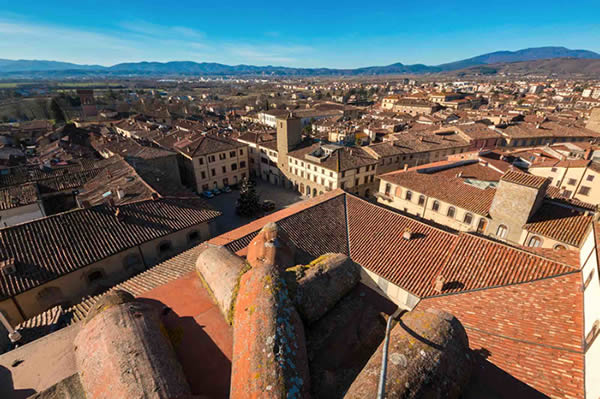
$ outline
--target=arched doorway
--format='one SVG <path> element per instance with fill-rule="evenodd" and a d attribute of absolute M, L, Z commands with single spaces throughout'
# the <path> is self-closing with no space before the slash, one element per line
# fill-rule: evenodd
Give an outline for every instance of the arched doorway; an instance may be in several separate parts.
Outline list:
<path fill-rule="evenodd" d="M 313 188 L 312 194 L 313 192 L 313 197 L 317 196 L 317 192 L 316 188 Z"/>
<path fill-rule="evenodd" d="M 311 190 L 310 186 L 306 186 L 306 195 L 309 196 L 310 196 L 311 192 Z"/>

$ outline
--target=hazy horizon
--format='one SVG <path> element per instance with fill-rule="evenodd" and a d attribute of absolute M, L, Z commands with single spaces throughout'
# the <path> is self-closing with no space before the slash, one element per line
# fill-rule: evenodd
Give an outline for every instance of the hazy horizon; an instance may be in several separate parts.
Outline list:
<path fill-rule="evenodd" d="M 581 1 L 564 5 L 538 1 L 524 3 L 510 0 L 501 4 L 482 4 L 470 0 L 457 5 L 439 4 L 426 8 L 415 4 L 368 5 L 363 2 L 350 1 L 341 6 L 308 1 L 301 4 L 284 4 L 272 2 L 259 6 L 234 1 L 227 4 L 199 4 L 186 0 L 174 4 L 136 1 L 125 3 L 109 0 L 100 4 L 68 1 L 55 4 L 36 0 L 26 3 L 4 2 L 0 16 L 0 59 L 47 60 L 107 66 L 125 62 L 154 61 L 160 62 L 177 61 L 213 62 L 231 65 L 269 65 L 293 67 L 353 68 L 372 65 L 387 65 L 395 63 L 437 65 L 501 50 L 516 50 L 534 47 L 558 46 L 600 52 L 600 25 L 596 21 L 600 6 L 599 2 Z"/>

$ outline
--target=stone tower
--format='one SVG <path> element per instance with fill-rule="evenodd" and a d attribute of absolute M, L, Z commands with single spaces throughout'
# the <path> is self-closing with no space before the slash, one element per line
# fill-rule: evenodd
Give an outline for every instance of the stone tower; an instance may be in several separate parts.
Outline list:
<path fill-rule="evenodd" d="M 539 208 L 543 201 L 549 182 L 546 178 L 530 175 L 517 171 L 510 171 L 505 173 L 500 180 L 490 208 L 490 214 L 491 218 L 489 232 L 496 234 L 500 225 L 504 225 L 507 229 L 505 237 L 498 237 L 514 242 L 519 242 L 523 228 L 529 219 Z"/>
<path fill-rule="evenodd" d="M 591 112 L 589 120 L 586 126 L 586 128 L 596 132 L 600 133 L 600 108 L 596 108 L 591 111 Z"/>
<path fill-rule="evenodd" d="M 95 101 L 94 94 L 93 90 L 89 89 L 78 89 L 77 92 L 80 98 L 83 118 L 92 117 L 97 116 L 97 109 Z"/>
<path fill-rule="evenodd" d="M 291 113 L 284 117 L 278 118 L 276 119 L 277 132 L 278 167 L 282 171 L 287 172 L 287 154 L 299 145 L 302 140 L 302 124 L 300 118 L 294 117 L 292 113 Z"/>

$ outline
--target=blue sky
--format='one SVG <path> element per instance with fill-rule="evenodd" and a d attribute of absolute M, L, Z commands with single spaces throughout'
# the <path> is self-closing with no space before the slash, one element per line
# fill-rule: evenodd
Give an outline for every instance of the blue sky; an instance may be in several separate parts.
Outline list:
<path fill-rule="evenodd" d="M 324 1 L 285 2 L 279 1 L 210 1 L 196 0 L 146 1 L 134 0 L 74 1 L 44 0 L 14 1 L 0 0 L 0 59 L 47 59 L 89 64 L 113 65 L 120 62 L 185 60 L 215 62 L 230 64 L 279 65 L 305 67 L 354 67 L 401 62 L 405 64 L 422 63 L 433 65 L 457 60 L 493 51 L 553 45 L 585 49 L 600 52 L 600 1 L 546 1 L 528 0 L 480 1 L 412 2 Z"/>

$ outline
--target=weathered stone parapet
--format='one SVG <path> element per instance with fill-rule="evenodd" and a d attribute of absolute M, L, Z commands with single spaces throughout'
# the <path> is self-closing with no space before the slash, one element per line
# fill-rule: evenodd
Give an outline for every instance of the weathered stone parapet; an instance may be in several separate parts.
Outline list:
<path fill-rule="evenodd" d="M 427 311 L 414 311 L 404 314 L 390 333 L 385 391 L 386 397 L 414 399 L 421 398 L 459 398 L 470 378 L 472 365 L 469 355 L 467 335 L 462 325 L 454 316 L 442 311 L 431 310 Z M 376 397 L 382 361 L 383 342 L 353 383 L 344 398 L 360 399 Z"/>
<path fill-rule="evenodd" d="M 287 398 L 292 399 L 309 397 L 309 375 L 303 324 L 290 298 L 286 281 L 282 277 L 282 269 L 290 265 L 292 259 L 285 241 L 281 240 L 275 225 L 264 228 L 250 245 L 255 250 L 252 254 L 251 269 L 242 276 L 235 308 L 233 325 L 234 333 L 231 385 L 230 398 Z M 278 251 L 286 251 L 282 255 Z"/>
<path fill-rule="evenodd" d="M 295 304 L 304 321 L 311 323 L 319 319 L 327 312 L 360 281 L 360 268 L 347 255 L 328 253 L 316 259 L 307 266 L 298 266 L 288 269 L 288 272 L 295 272 L 298 282 L 295 294 Z"/>
<path fill-rule="evenodd" d="M 225 247 L 208 244 L 204 244 L 196 262 L 196 270 L 213 299 L 216 303 L 229 324 L 232 324 L 233 312 L 235 301 L 239 288 L 240 278 L 250 267 L 243 259 L 233 253 Z"/>
<path fill-rule="evenodd" d="M 131 295 L 124 292 L 114 292 L 106 295 L 98 301 L 88 315 L 74 342 L 76 362 L 81 383 L 87 399 L 140 398 L 171 399 L 190 395 L 190 389 L 159 316 L 160 310 L 157 306 L 135 300 Z"/>

